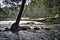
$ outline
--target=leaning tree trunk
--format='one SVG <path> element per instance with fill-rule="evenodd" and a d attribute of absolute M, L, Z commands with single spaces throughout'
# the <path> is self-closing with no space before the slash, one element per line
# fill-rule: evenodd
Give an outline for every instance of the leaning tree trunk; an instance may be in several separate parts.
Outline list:
<path fill-rule="evenodd" d="M 13 23 L 10 29 L 11 31 L 15 32 L 19 31 L 18 29 L 19 25 L 18 27 L 19 23 L 19 22 L 21 18 L 24 8 L 24 7 L 26 0 L 22 0 L 22 4 L 18 15 L 15 23 Z"/>

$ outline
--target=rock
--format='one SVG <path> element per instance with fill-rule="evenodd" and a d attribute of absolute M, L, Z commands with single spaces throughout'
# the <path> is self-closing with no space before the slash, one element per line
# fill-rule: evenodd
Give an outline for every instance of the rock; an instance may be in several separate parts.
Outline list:
<path fill-rule="evenodd" d="M 27 22 L 29 23 L 25 23 L 28 24 L 36 24 L 33 22 Z"/>
<path fill-rule="evenodd" d="M 27 28 L 23 27 L 21 27 L 21 30 L 27 30 Z"/>
<path fill-rule="evenodd" d="M 43 27 L 40 28 L 43 29 Z"/>
<path fill-rule="evenodd" d="M 32 29 L 29 27 L 24 26 L 24 27 L 19 28 L 22 30 Z"/>
<path fill-rule="evenodd" d="M 1 29 L 0 32 L 2 31 Z"/>
<path fill-rule="evenodd" d="M 9 31 L 9 28 L 7 26 L 4 31 Z"/>
<path fill-rule="evenodd" d="M 50 28 L 44 28 L 44 30 L 50 30 Z"/>
<path fill-rule="evenodd" d="M 39 30 L 41 28 L 35 27 L 34 26 L 34 30 Z"/>

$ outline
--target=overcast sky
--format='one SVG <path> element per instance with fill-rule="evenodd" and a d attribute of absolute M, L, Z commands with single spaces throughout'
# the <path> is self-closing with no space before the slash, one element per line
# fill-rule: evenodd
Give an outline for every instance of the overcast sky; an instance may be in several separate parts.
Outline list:
<path fill-rule="evenodd" d="M 0 8 L 9 7 L 16 7 L 17 5 L 21 5 L 21 2 L 20 2 L 17 4 L 16 2 L 12 2 L 9 0 L 6 2 L 4 1 L 6 0 L 0 0 Z M 26 3 L 27 6 L 30 2 L 31 4 L 31 0 L 27 0 Z"/>

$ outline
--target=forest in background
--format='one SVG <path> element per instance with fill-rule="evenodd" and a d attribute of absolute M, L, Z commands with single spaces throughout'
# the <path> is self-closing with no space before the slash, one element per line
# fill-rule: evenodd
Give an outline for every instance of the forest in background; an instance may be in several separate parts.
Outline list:
<path fill-rule="evenodd" d="M 46 22 L 50 21 L 51 23 L 53 19 L 50 18 L 56 18 L 56 19 L 59 23 L 60 19 L 60 0 L 32 0 L 32 2 L 28 5 L 26 5 L 24 11 L 22 15 L 22 17 L 26 17 L 35 18 L 47 18 Z M 0 8 L 0 18 L 1 22 L 3 20 L 15 20 L 19 12 L 20 8 L 21 7 L 12 7 L 8 8 L 6 7 L 4 8 Z"/>

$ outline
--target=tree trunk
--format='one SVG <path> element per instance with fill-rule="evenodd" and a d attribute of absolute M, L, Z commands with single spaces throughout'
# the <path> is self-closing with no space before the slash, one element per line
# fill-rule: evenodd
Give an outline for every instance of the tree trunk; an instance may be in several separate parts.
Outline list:
<path fill-rule="evenodd" d="M 19 28 L 18 24 L 19 26 L 19 22 L 21 18 L 24 8 L 24 6 L 26 2 L 26 0 L 22 0 L 22 4 L 18 15 L 15 23 L 13 23 L 10 29 L 11 31 L 15 32 L 19 31 L 18 26 Z"/>

